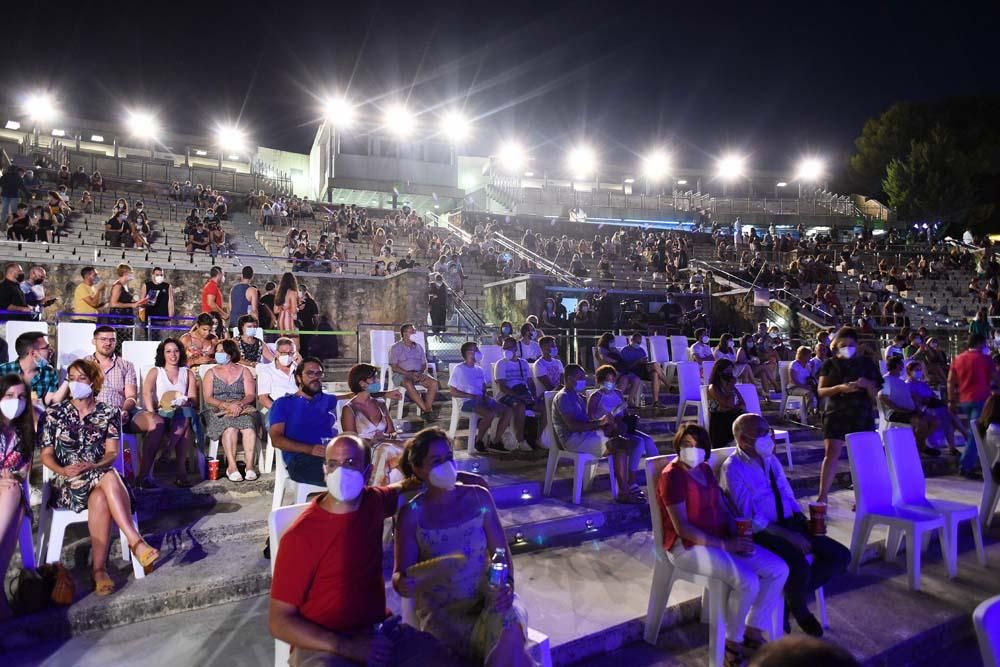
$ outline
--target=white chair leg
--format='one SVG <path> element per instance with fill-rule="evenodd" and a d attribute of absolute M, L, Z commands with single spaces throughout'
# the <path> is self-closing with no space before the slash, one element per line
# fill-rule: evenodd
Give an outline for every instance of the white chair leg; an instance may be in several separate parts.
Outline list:
<path fill-rule="evenodd" d="M 710 583 L 709 604 L 709 667 L 720 667 L 724 666 L 725 650 L 725 609 L 728 603 L 728 592 L 723 582 L 714 580 Z"/>
<path fill-rule="evenodd" d="M 218 460 L 219 440 L 217 439 L 213 440 L 209 439 L 209 449 L 208 458 Z"/>
<path fill-rule="evenodd" d="M 904 533 L 900 528 L 890 527 L 886 539 L 884 560 L 887 562 L 894 562 L 898 557 L 899 550 L 904 538 Z"/>
<path fill-rule="evenodd" d="M 992 524 L 997 507 L 997 502 L 1000 497 L 1000 487 L 993 487 L 991 488 L 984 486 L 983 494 L 980 505 L 979 517 L 981 524 L 988 529 Z M 988 482 L 983 483 L 988 485 Z"/>
<path fill-rule="evenodd" d="M 35 546 L 35 563 L 40 564 L 45 562 L 47 543 L 48 545 L 52 511 L 46 507 L 47 498 L 43 498 L 43 502 L 40 508 L 37 530 L 37 538 Z"/>
<path fill-rule="evenodd" d="M 34 551 L 34 545 L 31 527 L 31 518 L 27 515 L 22 518 L 18 540 L 22 561 L 22 567 L 26 569 L 32 570 L 36 569 L 36 561 Z"/>
<path fill-rule="evenodd" d="M 582 463 L 585 472 L 583 488 L 583 491 L 589 492 L 592 487 L 593 481 L 596 476 L 599 463 L 599 459 L 589 459 Z M 613 459 L 609 456 L 608 458 L 609 462 Z M 612 476 L 613 474 L 613 462 L 612 464 Z"/>
<path fill-rule="evenodd" d="M 66 525 L 57 515 L 53 513 L 48 531 L 46 543 L 47 548 L 44 563 L 55 563 L 60 561 L 61 557 L 61 553 Z"/>
<path fill-rule="evenodd" d="M 870 518 L 866 515 L 856 518 L 853 528 L 850 548 L 852 556 L 849 571 L 857 573 L 861 558 L 865 549 L 871 528 Z"/>
<path fill-rule="evenodd" d="M 467 441 L 467 451 L 471 453 L 476 451 L 475 446 L 478 428 L 479 414 L 473 411 L 469 416 L 469 429 Z"/>
<path fill-rule="evenodd" d="M 285 484 L 285 476 L 281 474 L 281 470 L 277 469 L 275 476 L 272 500 L 272 511 L 273 511 L 281 507 L 283 499 Z"/>
<path fill-rule="evenodd" d="M 131 555 L 127 541 L 127 537 L 123 531 L 119 529 L 120 546 L 122 554 L 122 558 L 125 562 L 129 562 L 131 559 Z M 133 523 L 138 530 L 137 516 L 133 513 Z"/>
<path fill-rule="evenodd" d="M 914 591 L 920 591 L 920 574 L 922 553 L 918 543 L 921 538 L 921 531 L 915 527 L 913 529 L 906 531 L 907 565 L 909 588 Z"/>
<path fill-rule="evenodd" d="M 982 567 L 987 567 L 987 561 L 984 549 L 982 533 L 982 528 L 978 517 L 977 517 L 969 522 L 973 535 L 975 543 L 978 561 Z"/>
<path fill-rule="evenodd" d="M 957 542 L 958 522 L 955 518 L 948 516 L 942 528 L 938 529 L 938 532 L 942 554 L 944 558 L 949 578 L 956 578 L 958 571 L 958 555 Z"/>
<path fill-rule="evenodd" d="M 454 442 L 457 432 L 459 420 L 460 407 L 456 401 L 452 401 L 452 408 L 450 422 L 448 432 L 450 439 Z"/>
<path fill-rule="evenodd" d="M 138 558 L 131 557 L 129 552 L 129 558 L 125 559 L 127 563 L 131 559 L 135 579 L 143 579 L 145 576 L 145 571 Z M 133 524 L 138 531 L 138 524 L 137 517 L 134 513 L 132 518 Z M 128 551 L 125 534 L 123 532 L 121 536 L 125 550 Z"/>
<path fill-rule="evenodd" d="M 793 469 L 794 465 L 792 457 L 792 451 L 790 439 L 790 434 L 785 436 L 784 443 L 786 456 L 789 469 Z"/>
<path fill-rule="evenodd" d="M 616 475 L 614 455 L 609 455 L 607 460 L 608 460 L 610 483 L 613 499 L 617 499 L 620 491 Z"/>
<path fill-rule="evenodd" d="M 654 568 L 644 632 L 644 640 L 651 645 L 656 645 L 663 617 L 672 587 L 673 566 L 658 559 Z"/>
<path fill-rule="evenodd" d="M 398 401 L 397 414 L 396 420 L 400 422 L 403 418 L 403 414 L 405 401 L 405 390 L 402 390 L 404 394 L 403 398 Z"/>
<path fill-rule="evenodd" d="M 710 623 L 711 617 L 711 597 L 709 588 L 705 587 L 702 592 L 701 601 L 701 606 L 700 623 Z"/>
<path fill-rule="evenodd" d="M 551 493 L 551 488 L 556 470 L 558 465 L 559 451 L 556 447 L 552 447 L 549 451 L 546 468 L 543 490 L 543 496 L 549 496 Z"/>
<path fill-rule="evenodd" d="M 829 625 L 825 600 L 825 593 L 823 587 L 818 587 L 815 592 L 815 596 L 817 608 L 817 611 L 822 627 L 828 629 Z"/>
<path fill-rule="evenodd" d="M 272 473 L 274 465 L 275 449 L 271 441 L 269 433 L 266 440 L 266 445 L 264 449 L 262 469 L 264 473 Z"/>
<path fill-rule="evenodd" d="M 580 504 L 581 502 L 583 488 L 585 477 L 587 474 L 586 466 L 578 459 L 574 465 L 573 500 L 574 504 Z"/>

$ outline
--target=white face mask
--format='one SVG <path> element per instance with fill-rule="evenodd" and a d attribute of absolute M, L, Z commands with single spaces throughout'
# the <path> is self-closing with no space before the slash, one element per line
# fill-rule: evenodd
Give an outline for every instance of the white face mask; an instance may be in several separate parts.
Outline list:
<path fill-rule="evenodd" d="M 701 338 L 701 342 L 706 345 L 709 344 L 710 339 L 708 336 L 704 336 Z"/>
<path fill-rule="evenodd" d="M 615 388 L 615 382 L 611 381 L 607 381 L 602 384 L 602 386 L 605 390 L 609 391 L 613 391 Z"/>
<path fill-rule="evenodd" d="M 361 493 L 364 487 L 364 477 L 360 471 L 339 466 L 336 470 L 326 475 L 326 482 L 329 493 L 339 502 L 350 502 L 356 499 Z"/>
<path fill-rule="evenodd" d="M 474 362 L 479 364 L 482 360 L 483 356 L 481 352 L 477 350 L 474 354 Z"/>
<path fill-rule="evenodd" d="M 581 379 L 576 382 L 575 387 L 577 392 L 581 392 L 585 391 L 587 386 L 586 379 Z"/>
<path fill-rule="evenodd" d="M 68 384 L 71 397 L 76 400 L 80 400 L 85 399 L 91 396 L 93 392 L 91 385 L 83 382 L 75 381 L 70 381 Z"/>
<path fill-rule="evenodd" d="M 559 352 L 557 347 L 554 347 L 550 349 L 550 356 L 555 357 L 557 357 Z"/>
<path fill-rule="evenodd" d="M 215 360 L 217 364 L 222 365 L 228 364 L 230 361 L 230 357 L 228 353 L 222 352 L 215 352 Z"/>
<path fill-rule="evenodd" d="M 504 358 L 507 360 L 513 360 L 514 356 L 514 351 L 512 350 L 504 350 L 503 355 L 504 353 Z"/>
<path fill-rule="evenodd" d="M 22 397 L 20 398 L 5 398 L 0 401 L 0 413 L 9 420 L 14 420 L 24 412 L 26 405 L 26 400 Z"/>
<path fill-rule="evenodd" d="M 247 327 L 245 331 L 245 335 L 252 338 L 257 336 L 257 332 L 258 332 L 257 328 L 253 327 Z"/>
<path fill-rule="evenodd" d="M 677 457 L 686 465 L 691 468 L 697 467 L 703 463 L 705 459 L 705 453 L 702 448 L 696 446 L 692 447 L 682 447 Z"/>
<path fill-rule="evenodd" d="M 847 346 L 838 348 L 838 357 L 845 359 L 849 359 L 853 358 L 856 352 L 856 347 L 852 346 Z"/>
<path fill-rule="evenodd" d="M 163 283 L 164 279 L 164 277 L 160 275 L 154 275 L 153 278 L 153 283 L 158 285 Z"/>
<path fill-rule="evenodd" d="M 755 449 L 758 455 L 764 458 L 771 456 L 774 450 L 775 446 L 773 439 L 770 435 L 766 435 L 760 437 L 755 440 Z"/>
<path fill-rule="evenodd" d="M 918 380 L 918 381 L 923 379 L 923 372 L 921 371 L 914 371 L 913 376 L 914 380 Z"/>
<path fill-rule="evenodd" d="M 433 486 L 440 489 L 448 491 L 453 489 L 457 481 L 457 466 L 454 461 L 446 461 L 434 467 L 430 472 L 428 478 L 428 482 Z"/>

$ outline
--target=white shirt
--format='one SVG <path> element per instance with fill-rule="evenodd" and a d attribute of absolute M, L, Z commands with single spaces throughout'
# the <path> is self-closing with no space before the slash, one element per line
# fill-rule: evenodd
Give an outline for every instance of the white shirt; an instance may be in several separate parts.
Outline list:
<path fill-rule="evenodd" d="M 526 360 L 534 360 L 539 358 L 543 355 L 541 349 L 537 341 L 533 340 L 525 344 L 521 339 L 518 339 L 520 357 Z"/>
<path fill-rule="evenodd" d="M 539 358 L 533 365 L 535 376 L 538 377 L 547 376 L 552 385 L 557 387 L 561 384 L 564 372 L 564 367 L 562 363 L 558 358 L 553 356 L 548 362 L 543 358 Z"/>
<path fill-rule="evenodd" d="M 701 361 L 705 359 L 714 359 L 714 354 L 710 345 L 703 343 L 699 341 L 692 346 L 689 351 L 691 359 L 698 361 Z"/>
<path fill-rule="evenodd" d="M 450 374 L 448 383 L 450 387 L 453 387 L 467 394 L 478 396 L 482 396 L 485 383 L 485 374 L 483 368 L 477 364 L 472 366 L 462 363 L 454 367 Z"/>
<path fill-rule="evenodd" d="M 808 361 L 805 365 L 801 364 L 797 361 L 793 361 L 789 369 L 789 379 L 792 385 L 797 386 L 809 386 L 808 380 L 812 375 Z"/>
<path fill-rule="evenodd" d="M 734 453 L 724 461 L 720 473 L 720 486 L 730 497 L 742 515 L 751 518 L 753 532 L 763 531 L 769 523 L 778 521 L 775 497 L 771 487 L 770 475 L 773 474 L 782 501 L 784 518 L 790 517 L 801 509 L 781 466 L 773 454 L 765 459 L 762 464 L 738 447 Z"/>
<path fill-rule="evenodd" d="M 256 365 L 258 396 L 268 395 L 272 401 L 287 395 L 295 394 L 298 390 L 294 375 L 294 365 L 290 368 L 287 375 L 279 369 L 275 363 L 265 363 Z"/>
<path fill-rule="evenodd" d="M 884 384 L 878 395 L 886 396 L 899 410 L 911 411 L 916 409 L 909 385 L 901 378 L 895 375 L 889 373 L 883 376 Z"/>

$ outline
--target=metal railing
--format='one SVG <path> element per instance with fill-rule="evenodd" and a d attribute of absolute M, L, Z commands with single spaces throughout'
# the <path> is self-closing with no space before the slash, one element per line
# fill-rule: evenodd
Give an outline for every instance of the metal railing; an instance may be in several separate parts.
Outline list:
<path fill-rule="evenodd" d="M 557 264 L 528 249 L 500 233 L 495 231 L 491 238 L 496 244 L 520 258 L 531 262 L 559 280 L 571 286 L 583 288 L 586 284 L 582 280 Z"/>

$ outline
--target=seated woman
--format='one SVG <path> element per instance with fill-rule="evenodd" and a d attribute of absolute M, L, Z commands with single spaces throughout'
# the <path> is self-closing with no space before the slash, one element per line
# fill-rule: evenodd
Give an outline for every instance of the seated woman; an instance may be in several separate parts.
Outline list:
<path fill-rule="evenodd" d="M 32 411 L 27 409 L 30 391 L 18 374 L 8 374 L 0 378 L 0 571 L 6 572 L 18 540 L 23 518 L 31 512 L 23 485 L 30 471 L 35 439 Z M 0 622 L 13 616 L 6 597 L 0 590 Z"/>
<path fill-rule="evenodd" d="M 767 378 L 766 369 L 757 353 L 756 344 L 752 335 L 746 335 L 742 338 L 737 354 L 735 376 L 743 378 L 749 373 L 761 397 L 767 397 L 765 383 Z"/>
<path fill-rule="evenodd" d="M 402 475 L 398 470 L 403 451 L 401 444 L 394 439 L 396 434 L 394 425 L 383 400 L 374 398 L 372 394 L 381 392 L 378 367 L 367 364 L 355 364 L 348 373 L 348 384 L 350 391 L 355 394 L 343 407 L 341 414 L 341 432 L 357 434 L 373 451 L 372 477 L 368 480 L 368 486 L 382 486 L 401 481 Z"/>
<path fill-rule="evenodd" d="M 597 366 L 610 365 L 614 367 L 618 373 L 617 386 L 625 396 L 629 397 L 629 406 L 638 408 L 637 397 L 641 391 L 641 381 L 627 366 L 620 351 L 614 345 L 614 335 L 607 331 L 598 339 L 595 351 Z"/>
<path fill-rule="evenodd" d="M 721 579 L 730 587 L 729 604 L 724 607 L 726 639 L 726 664 L 741 664 L 766 643 L 763 632 L 782 597 L 783 588 L 789 572 L 787 565 L 773 553 L 755 545 L 749 536 L 741 537 L 736 531 L 735 522 L 711 468 L 706 462 L 710 455 L 711 444 L 708 433 L 698 425 L 687 423 L 681 426 L 673 440 L 677 458 L 665 467 L 656 483 L 656 495 L 661 512 L 664 543 L 663 548 L 677 569 Z"/>
<path fill-rule="evenodd" d="M 609 414 L 610 421 L 604 428 L 604 433 L 612 440 L 625 441 L 620 444 L 608 444 L 609 448 L 617 450 L 626 449 L 630 456 L 616 456 L 614 460 L 615 473 L 618 479 L 625 480 L 626 484 L 619 487 L 617 502 L 633 504 L 639 504 L 647 502 L 645 494 L 635 480 L 634 472 L 642 468 L 641 457 L 658 456 L 658 451 L 651 437 L 635 428 L 639 418 L 635 415 L 627 415 L 627 403 L 625 397 L 616 387 L 617 372 L 611 365 L 600 366 L 596 372 L 596 381 L 598 389 L 589 396 L 587 403 L 587 416 L 595 420 Z"/>
<path fill-rule="evenodd" d="M 254 367 L 263 361 L 273 362 L 275 355 L 267 345 L 257 336 L 258 322 L 253 315 L 243 315 L 237 321 L 237 328 L 239 332 L 238 343 L 241 355 L 240 364 L 249 367 Z"/>
<path fill-rule="evenodd" d="M 813 355 L 808 347 L 802 346 L 797 349 L 795 359 L 788 368 L 788 395 L 803 397 L 808 413 L 813 415 L 816 411 L 818 402 L 817 393 L 817 381 L 812 375 L 809 361 Z"/>
<path fill-rule="evenodd" d="M 200 422 L 196 409 L 198 402 L 198 387 L 196 379 L 187 367 L 186 353 L 182 345 L 175 338 L 167 338 L 158 345 L 155 358 L 155 367 L 149 370 L 142 384 L 142 395 L 145 409 L 151 413 L 159 413 L 166 421 L 169 440 L 168 449 L 175 451 L 176 463 L 175 485 L 180 488 L 190 488 L 193 484 L 188 480 L 186 466 L 189 449 L 188 437 L 194 422 L 197 441 L 200 445 Z M 148 453 L 140 462 L 139 479 L 147 479 L 151 474 L 156 456 L 156 451 Z"/>
<path fill-rule="evenodd" d="M 52 243 L 55 235 L 59 226 L 54 215 L 48 206 L 35 208 L 38 213 L 37 224 L 37 240 Z"/>
<path fill-rule="evenodd" d="M 132 522 L 132 507 L 128 492 L 122 480 L 112 465 L 117 458 L 120 438 L 121 410 L 95 400 L 104 382 L 104 374 L 95 362 L 79 359 L 68 365 L 67 376 L 71 400 L 50 407 L 45 417 L 41 435 L 41 462 L 53 472 L 51 507 L 78 512 L 88 510 L 88 525 L 91 541 L 91 564 L 96 595 L 108 595 L 116 589 L 106 570 L 111 521 L 126 535 L 130 551 L 143 567 L 148 569 L 159 557 L 159 552 L 147 544 Z"/>
<path fill-rule="evenodd" d="M 458 483 L 458 472 L 450 442 L 445 431 L 428 427 L 407 442 L 401 466 L 405 476 L 418 478 L 426 484 L 426 489 L 401 508 L 398 515 L 393 586 L 401 596 L 415 599 L 415 611 L 418 629 L 430 633 L 458 656 L 474 664 L 501 667 L 534 665 L 526 650 L 526 614 L 513 590 L 513 561 L 507 554 L 508 546 L 492 496 L 481 486 Z M 507 563 L 507 577 L 503 585 L 492 587 L 489 582 L 491 557 Z M 452 562 L 448 568 L 426 568 L 424 563 L 443 557 Z"/>
<path fill-rule="evenodd" d="M 737 388 L 733 364 L 727 359 L 721 359 L 713 366 L 707 389 L 708 406 L 707 404 L 709 431 L 713 448 L 726 447 L 733 439 L 732 426 L 736 419 L 746 411 L 744 400 Z"/>
<path fill-rule="evenodd" d="M 651 382 L 653 406 L 657 408 L 665 407 L 660 401 L 660 392 L 661 386 L 667 386 L 667 379 L 664 371 L 660 364 L 649 361 L 642 334 L 637 332 L 631 335 L 627 346 L 620 351 L 622 358 L 622 365 L 626 372 L 636 376 L 638 380 Z M 641 397 L 641 382 L 635 396 L 630 397 L 630 404 L 638 407 Z"/>
<path fill-rule="evenodd" d="M 214 363 L 214 354 L 218 339 L 214 334 L 215 320 L 210 313 L 201 313 L 197 317 L 195 322 L 190 331 L 181 336 L 180 341 L 185 350 L 187 360 L 192 369 L 203 364 Z"/>
<path fill-rule="evenodd" d="M 215 365 L 205 374 L 203 386 L 205 409 L 204 413 L 207 439 L 221 441 L 227 461 L 227 478 L 233 482 L 257 480 L 258 476 L 254 468 L 254 456 L 259 413 L 256 408 L 256 383 L 252 373 L 249 369 L 239 364 L 240 354 L 239 347 L 235 341 L 228 339 L 217 343 L 215 354 Z M 245 460 L 245 475 L 241 475 L 237 467 L 236 458 L 237 439 L 242 437 Z"/>

